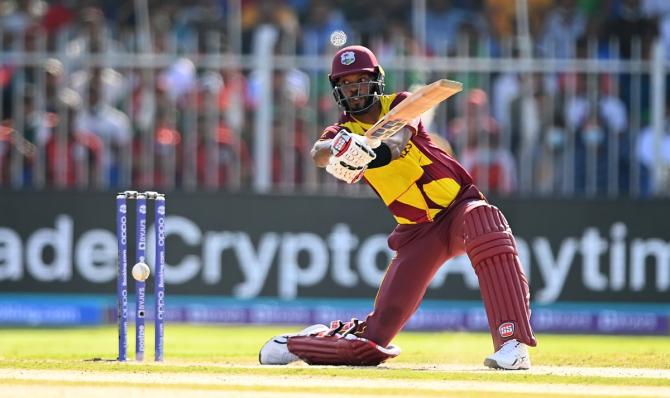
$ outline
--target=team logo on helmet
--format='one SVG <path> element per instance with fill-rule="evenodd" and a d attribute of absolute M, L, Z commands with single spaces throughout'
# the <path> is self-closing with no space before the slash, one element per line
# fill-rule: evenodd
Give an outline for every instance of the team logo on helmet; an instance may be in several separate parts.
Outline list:
<path fill-rule="evenodd" d="M 354 63 L 355 61 L 355 53 L 352 51 L 349 51 L 342 53 L 340 59 L 341 64 L 346 65 L 350 65 Z"/>

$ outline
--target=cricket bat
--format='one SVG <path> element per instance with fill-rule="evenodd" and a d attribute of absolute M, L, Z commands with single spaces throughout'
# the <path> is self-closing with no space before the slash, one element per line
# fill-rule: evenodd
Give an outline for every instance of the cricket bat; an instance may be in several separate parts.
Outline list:
<path fill-rule="evenodd" d="M 365 134 L 370 142 L 380 142 L 393 135 L 401 129 L 409 122 L 458 92 L 462 91 L 462 83 L 446 79 L 441 79 L 421 88 L 402 101 L 392 109 L 371 127 Z"/>

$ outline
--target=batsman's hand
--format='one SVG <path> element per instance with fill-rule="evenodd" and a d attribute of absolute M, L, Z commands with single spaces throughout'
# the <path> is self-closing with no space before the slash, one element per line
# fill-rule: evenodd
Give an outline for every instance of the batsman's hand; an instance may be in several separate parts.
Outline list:
<path fill-rule="evenodd" d="M 341 129 L 331 141 L 331 152 L 333 157 L 355 168 L 360 168 L 366 166 L 376 157 L 376 154 L 368 144 L 365 137 L 350 133 L 350 132 L 345 129 Z"/>
<path fill-rule="evenodd" d="M 353 166 L 333 155 L 330 157 L 328 165 L 326 167 L 326 171 L 338 179 L 350 184 L 358 182 L 362 177 L 367 168 L 367 164 L 362 166 Z"/>

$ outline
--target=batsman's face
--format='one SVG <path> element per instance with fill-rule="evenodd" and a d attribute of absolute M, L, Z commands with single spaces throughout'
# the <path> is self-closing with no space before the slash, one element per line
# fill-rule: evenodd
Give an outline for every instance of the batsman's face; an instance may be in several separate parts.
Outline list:
<path fill-rule="evenodd" d="M 355 111 L 361 109 L 366 106 L 366 101 L 370 94 L 371 90 L 371 83 L 374 77 L 371 73 L 363 72 L 343 76 L 338 80 L 337 85 L 345 97 L 351 109 Z"/>

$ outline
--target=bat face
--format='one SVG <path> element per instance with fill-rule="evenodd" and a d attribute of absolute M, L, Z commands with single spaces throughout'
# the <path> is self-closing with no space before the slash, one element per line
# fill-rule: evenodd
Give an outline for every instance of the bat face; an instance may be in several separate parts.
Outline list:
<path fill-rule="evenodd" d="M 405 126 L 411 119 L 399 119 L 395 120 L 388 120 L 380 125 L 377 122 L 367 133 L 366 131 L 366 136 L 371 137 L 367 134 L 370 130 L 374 129 L 376 130 L 372 133 L 372 137 L 383 139 L 392 136 Z"/>
<path fill-rule="evenodd" d="M 383 140 L 393 135 L 403 128 L 407 123 L 448 98 L 462 90 L 462 83 L 445 79 L 441 79 L 418 90 L 392 109 L 381 119 L 370 128 L 365 134 L 366 137 L 376 139 Z"/>

